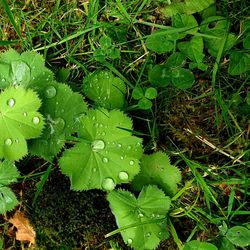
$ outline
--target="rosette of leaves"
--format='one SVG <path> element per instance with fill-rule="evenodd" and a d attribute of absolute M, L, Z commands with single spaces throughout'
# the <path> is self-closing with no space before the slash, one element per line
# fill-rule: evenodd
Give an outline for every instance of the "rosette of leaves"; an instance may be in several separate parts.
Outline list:
<path fill-rule="evenodd" d="M 45 67 L 45 61 L 43 57 L 39 54 L 33 51 L 24 52 L 21 54 L 12 49 L 0 54 L 0 88 L 4 89 L 4 88 L 12 86 L 20 86 L 24 88 L 31 88 L 39 92 L 41 88 L 43 89 L 45 85 L 47 85 L 53 78 L 53 74 L 50 70 Z"/>
<path fill-rule="evenodd" d="M 219 16 L 211 16 L 206 19 L 201 23 L 200 28 L 201 33 L 211 36 L 212 37 L 205 36 L 204 39 L 205 45 L 207 49 L 208 47 L 208 51 L 213 57 L 217 57 L 224 39 L 226 39 L 224 45 L 223 52 L 225 52 L 232 48 L 236 42 L 237 38 L 235 34 L 229 32 L 229 27 L 230 25 L 229 20 L 223 17 Z"/>
<path fill-rule="evenodd" d="M 15 195 L 12 191 L 8 186 L 9 185 L 15 182 L 19 176 L 19 172 L 18 171 L 13 163 L 7 160 L 6 160 L 2 162 L 0 160 L 0 214 L 2 214 L 13 209 L 18 203 L 18 202 Z"/>
<path fill-rule="evenodd" d="M 139 174 L 135 177 L 132 183 L 134 189 L 138 191 L 145 185 L 151 184 L 156 185 L 163 190 L 166 194 L 170 196 L 174 196 L 177 191 L 177 185 L 181 180 L 181 174 L 178 168 L 172 165 L 171 165 L 169 157 L 165 153 L 161 152 L 157 152 L 150 155 L 143 155 L 141 162 L 141 170 Z"/>
<path fill-rule="evenodd" d="M 0 159 L 4 157 L 5 158 L 11 160 L 19 160 L 28 153 L 26 139 L 29 139 L 38 137 L 41 135 L 44 124 L 43 118 L 41 114 L 37 111 L 41 105 L 40 100 L 35 92 L 31 89 L 27 90 L 20 88 L 17 89 L 13 87 L 11 87 L 4 90 L 0 95 Z"/>
<path fill-rule="evenodd" d="M 157 96 L 157 91 L 155 88 L 151 87 L 147 88 L 144 90 L 143 89 L 139 87 L 136 87 L 133 89 L 132 96 L 135 100 L 138 100 L 138 107 L 141 109 L 146 110 L 151 108 L 152 106 L 153 105 L 151 100 L 155 99 Z"/>
<path fill-rule="evenodd" d="M 113 59 L 117 59 L 120 58 L 120 53 L 119 49 L 115 48 L 115 47 L 112 43 L 112 41 L 110 37 L 106 36 L 102 36 L 99 41 L 100 45 L 100 48 L 96 49 L 93 54 L 94 57 L 96 61 L 103 61 L 107 58 Z"/>
<path fill-rule="evenodd" d="M 86 115 L 82 116 L 80 119 L 80 128 L 78 132 L 78 141 L 75 146 L 65 151 L 59 162 L 62 173 L 70 177 L 71 184 L 71 188 L 75 190 L 102 189 L 108 191 L 113 190 L 117 184 L 124 183 L 129 183 L 140 170 L 139 161 L 142 155 L 142 148 L 141 139 L 132 135 L 132 120 L 120 111 L 116 110 L 108 111 L 104 109 L 99 110 L 89 110 Z"/>
<path fill-rule="evenodd" d="M 175 52 L 169 57 L 163 65 L 155 65 L 149 72 L 149 81 L 156 87 L 165 87 L 171 84 L 176 87 L 180 89 L 186 89 L 190 88 L 193 84 L 195 79 L 193 74 L 189 69 L 183 68 L 186 62 L 186 58 L 183 54 L 179 52 Z"/>
<path fill-rule="evenodd" d="M 120 78 L 116 77 L 109 71 L 105 70 L 101 71 L 98 70 L 85 77 L 83 81 L 83 91 L 88 98 L 95 102 L 96 105 L 102 107 L 109 109 L 119 109 L 123 108 L 125 100 L 126 86 L 124 82 Z"/>
<path fill-rule="evenodd" d="M 165 196 L 164 192 L 156 187 L 157 186 L 144 186 L 137 199 L 132 193 L 122 190 L 113 191 L 109 193 L 107 198 L 113 213 L 115 215 L 117 224 L 121 231 L 121 234 L 125 243 L 136 250 L 154 249 L 157 247 L 161 240 L 168 238 L 168 233 L 166 230 L 166 216 L 169 209 L 171 201 L 169 197 Z"/>
<path fill-rule="evenodd" d="M 56 82 L 51 83 L 51 84 L 47 86 L 41 94 L 43 100 L 43 104 L 41 110 L 46 120 L 46 126 L 41 137 L 30 141 L 29 147 L 30 151 L 34 154 L 42 157 L 47 160 L 52 160 L 55 155 L 61 150 L 65 143 L 66 138 L 78 130 L 79 126 L 79 117 L 84 114 L 87 110 L 87 106 L 83 99 L 81 95 L 72 91 L 69 86 L 64 84 L 60 84 Z"/>

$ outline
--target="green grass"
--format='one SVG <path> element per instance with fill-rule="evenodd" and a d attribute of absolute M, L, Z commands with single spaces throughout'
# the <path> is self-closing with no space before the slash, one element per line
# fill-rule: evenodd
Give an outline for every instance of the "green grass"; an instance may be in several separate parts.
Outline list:
<path fill-rule="evenodd" d="M 195 85 L 190 89 L 183 91 L 172 88 L 160 89 L 157 99 L 152 110 L 148 111 L 137 110 L 134 102 L 130 95 L 135 86 L 146 87 L 150 86 L 148 79 L 148 72 L 156 62 L 161 63 L 167 58 L 163 56 L 157 56 L 146 48 L 145 41 L 152 31 L 171 22 L 154 11 L 158 5 L 154 1 L 146 0 L 124 1 L 68 1 L 8 1 L 0 0 L 3 6 L 0 10 L 0 52 L 10 48 L 14 48 L 20 51 L 35 50 L 43 54 L 49 67 L 53 70 L 57 70 L 63 67 L 70 68 L 69 82 L 74 90 L 79 90 L 82 80 L 88 73 L 98 69 L 109 69 L 126 83 L 128 87 L 128 105 L 126 109 L 133 118 L 135 125 L 135 130 L 144 135 L 145 151 L 150 152 L 160 150 L 168 152 L 182 172 L 183 178 L 179 193 L 173 199 L 173 205 L 171 214 L 170 232 L 176 244 L 172 249 L 182 248 L 183 243 L 195 239 L 216 241 L 218 237 L 218 228 L 223 220 L 228 226 L 241 225 L 249 226 L 250 219 L 249 204 L 249 166 L 250 162 L 249 123 L 250 119 L 248 111 L 243 110 L 244 100 L 249 90 L 249 75 L 229 76 L 227 72 L 228 63 L 223 53 L 227 33 L 222 41 L 221 47 L 215 60 L 206 55 L 206 60 L 209 65 L 207 72 L 195 72 L 197 81 Z M 247 1 L 218 1 L 217 9 L 232 22 L 228 29 L 239 35 L 242 20 L 249 17 L 250 8 Z M 102 62 L 97 62 L 93 56 L 94 51 L 100 47 L 99 39 L 104 35 L 112 37 L 115 47 L 121 51 L 121 58 L 113 60 L 107 59 Z M 28 176 L 32 172 L 27 171 L 27 166 L 33 163 L 31 158 L 24 163 L 20 164 L 20 170 Z M 6 236 L 9 224 L 2 219 L 0 226 L 0 232 Z M 37 203 L 41 194 L 45 189 L 40 185 L 33 201 Z M 42 176 L 44 169 L 40 170 L 42 163 L 32 170 Z M 8 246 L 19 244 L 5 236 L 8 240 Z M 32 180 L 38 181 L 33 175 Z"/>

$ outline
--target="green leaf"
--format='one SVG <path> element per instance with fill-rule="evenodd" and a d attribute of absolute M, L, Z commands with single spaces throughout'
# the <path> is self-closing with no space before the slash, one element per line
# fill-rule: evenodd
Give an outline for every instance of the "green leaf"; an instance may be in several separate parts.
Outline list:
<path fill-rule="evenodd" d="M 164 66 L 172 69 L 184 66 L 186 62 L 186 56 L 179 52 L 174 52 L 176 53 L 171 54 L 168 58 L 164 65 Z"/>
<path fill-rule="evenodd" d="M 157 96 L 157 90 L 155 88 L 151 87 L 150 87 L 146 89 L 145 93 L 145 97 L 149 99 L 155 99 Z"/>
<path fill-rule="evenodd" d="M 0 186 L 5 186 L 10 184 L 16 181 L 19 176 L 19 173 L 17 169 L 13 163 L 7 160 L 6 160 L 2 162 L 0 160 Z"/>
<path fill-rule="evenodd" d="M 144 94 L 142 88 L 136 87 L 135 87 L 132 92 L 132 96 L 135 100 L 139 100 L 144 97 Z"/>
<path fill-rule="evenodd" d="M 56 76 L 56 80 L 60 82 L 66 82 L 70 75 L 70 69 L 66 68 L 61 68 L 57 71 Z"/>
<path fill-rule="evenodd" d="M 220 243 L 219 250 L 236 250 L 236 249 L 232 243 L 225 237 L 223 237 L 220 241 Z"/>
<path fill-rule="evenodd" d="M 10 188 L 6 187 L 0 186 L 0 214 L 2 214 L 8 211 L 11 211 L 18 203 L 18 202 L 14 193 L 12 192 Z"/>
<path fill-rule="evenodd" d="M 246 53 L 239 52 L 237 51 L 233 51 L 230 55 L 230 61 L 228 71 L 229 74 L 234 75 L 239 75 L 248 71 L 249 69 L 250 71 L 250 54 Z"/>
<path fill-rule="evenodd" d="M 171 82 L 172 77 L 171 74 L 171 70 L 167 68 L 163 65 L 155 65 L 149 72 L 149 81 L 154 85 L 152 86 L 159 87 L 164 87 L 170 84 Z"/>
<path fill-rule="evenodd" d="M 173 16 L 173 27 L 178 28 L 185 28 L 188 30 L 182 33 L 184 34 L 179 34 L 179 38 L 183 38 L 188 34 L 193 34 L 197 33 L 198 29 L 198 24 L 194 16 L 185 14 L 177 14 Z"/>
<path fill-rule="evenodd" d="M 184 90 L 189 88 L 192 87 L 193 84 L 195 80 L 194 77 L 193 73 L 190 70 L 182 68 L 179 68 L 172 71 L 172 82 L 174 86 L 180 89 Z"/>
<path fill-rule="evenodd" d="M 85 114 L 87 110 L 87 106 L 83 99 L 81 95 L 72 91 L 68 85 L 61 84 L 54 82 L 52 85 L 52 83 L 41 93 L 43 101 L 41 111 L 46 119 L 46 126 L 41 137 L 30 141 L 29 146 L 30 151 L 34 154 L 42 157 L 47 160 L 52 160 L 55 155 L 61 150 L 65 143 L 66 137 L 70 135 L 78 130 L 80 121 L 79 117 L 84 114 Z"/>
<path fill-rule="evenodd" d="M 80 118 L 81 126 L 78 134 L 79 140 L 74 147 L 65 151 L 59 162 L 60 167 L 63 173 L 70 177 L 71 185 L 72 189 L 77 190 L 85 190 L 97 188 L 109 191 L 115 188 L 115 184 L 127 183 L 133 179 L 140 169 L 139 165 L 139 161 L 142 155 L 142 150 L 141 139 L 131 135 L 132 123 L 128 117 L 118 110 L 113 110 L 109 112 L 103 108 L 99 110 L 89 110 L 86 115 Z"/>
<path fill-rule="evenodd" d="M 157 152 L 150 155 L 143 155 L 141 163 L 141 171 L 134 179 L 132 184 L 134 189 L 138 191 L 145 185 L 151 184 L 156 185 L 163 190 L 167 194 L 165 195 L 174 196 L 177 191 L 177 185 L 181 180 L 181 174 L 179 170 L 175 166 L 171 165 L 169 158 L 165 153 L 161 152 Z"/>
<path fill-rule="evenodd" d="M 232 243 L 237 246 L 244 247 L 246 247 L 250 245 L 250 230 L 244 227 L 240 226 L 235 226 L 231 228 L 230 228 L 227 233 L 226 236 L 228 240 Z"/>
<path fill-rule="evenodd" d="M 143 98 L 139 100 L 138 105 L 140 109 L 147 110 L 151 108 L 153 104 L 152 103 L 151 101 L 144 97 Z"/>
<path fill-rule="evenodd" d="M 222 40 L 226 34 L 229 23 L 229 21 L 223 17 L 217 16 L 212 16 L 203 21 L 200 26 L 200 29 L 202 33 L 215 37 L 216 38 L 212 38 L 204 37 L 205 46 L 208 48 L 208 51 L 212 56 L 217 57 L 217 55 L 219 51 L 221 46 Z M 233 47 L 237 39 L 236 35 L 232 33 L 227 34 L 227 39 L 224 48 L 224 52 L 227 51 Z"/>
<path fill-rule="evenodd" d="M 99 70 L 85 77 L 83 81 L 83 90 L 87 97 L 96 103 L 96 105 L 109 109 L 119 109 L 123 108 L 125 100 L 126 86 L 124 82 L 119 78 L 114 76 L 111 72 L 106 70 L 102 71 Z"/>
<path fill-rule="evenodd" d="M 202 63 L 203 60 L 205 56 L 203 52 L 204 46 L 202 37 L 198 37 L 194 36 L 189 42 L 181 42 L 177 44 L 178 48 L 181 52 L 182 53 L 192 61 L 198 64 Z"/>
<path fill-rule="evenodd" d="M 21 55 L 14 50 L 10 50 L 0 54 L 0 88 L 5 88 L 11 86 L 20 86 L 24 88 L 32 88 L 38 92 L 44 88 L 48 84 L 53 80 L 53 73 L 45 67 L 45 61 L 43 57 L 39 54 L 33 51 L 28 51 L 21 54 Z"/>
<path fill-rule="evenodd" d="M 170 206 L 170 198 L 165 196 L 163 192 L 155 186 L 148 186 L 143 188 L 139 195 L 137 200 L 133 194 L 127 191 L 120 190 L 109 193 L 107 198 L 110 204 L 112 211 L 116 218 L 117 225 L 121 228 L 129 226 L 134 225 L 121 231 L 122 236 L 125 243 L 131 247 L 136 250 L 154 249 L 157 247 L 161 240 L 168 238 L 168 234 L 166 230 L 166 222 L 165 218 Z M 154 221 L 155 219 L 159 219 L 159 221 Z"/>
<path fill-rule="evenodd" d="M 104 50 L 105 50 L 111 47 L 112 45 L 112 41 L 110 37 L 106 36 L 103 36 L 101 37 L 99 42 L 100 42 L 101 49 Z"/>
<path fill-rule="evenodd" d="M 215 3 L 215 0 L 185 0 L 185 2 L 174 1 L 169 5 L 165 7 L 161 10 L 163 14 L 167 17 L 173 16 L 174 15 L 178 13 L 180 14 L 184 13 L 187 14 L 191 14 L 202 11 L 203 10 L 210 6 L 211 4 Z"/>
<path fill-rule="evenodd" d="M 192 240 L 194 241 L 191 241 L 185 244 L 183 250 L 218 250 L 218 248 L 214 245 L 210 243 L 205 242 L 201 242 L 197 240 Z"/>
<path fill-rule="evenodd" d="M 243 47 L 246 49 L 250 49 L 250 34 L 248 34 L 245 38 L 244 36 L 243 43 Z"/>
<path fill-rule="evenodd" d="M 146 47 L 152 51 L 157 53 L 160 54 L 172 51 L 174 47 L 174 42 L 172 42 L 176 40 L 176 34 L 168 34 L 166 30 L 165 29 L 163 30 L 157 30 L 150 35 L 146 40 Z"/>
<path fill-rule="evenodd" d="M 26 139 L 29 139 L 38 137 L 41 135 L 44 124 L 43 118 L 41 114 L 37 112 L 41 104 L 40 100 L 37 96 L 35 92 L 31 90 L 26 90 L 22 88 L 17 88 L 11 87 L 3 91 L 0 95 L 0 132 L 1 130 L 0 139 L 0 159 L 4 157 L 10 160 L 18 160 L 28 153 Z"/>
<path fill-rule="evenodd" d="M 9 161 L 6 160 L 2 162 L 0 160 L 0 214 L 2 214 L 13 209 L 18 203 L 14 193 L 12 192 L 10 188 L 9 188 L 5 186 L 15 182 L 19 176 L 19 173 L 17 169 L 13 163 Z"/>

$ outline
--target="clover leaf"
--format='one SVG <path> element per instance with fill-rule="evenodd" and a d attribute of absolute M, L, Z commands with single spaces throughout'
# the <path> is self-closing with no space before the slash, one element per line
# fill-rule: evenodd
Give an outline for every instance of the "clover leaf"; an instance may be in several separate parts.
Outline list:
<path fill-rule="evenodd" d="M 209 53 L 214 57 L 216 57 L 220 49 L 222 41 L 223 38 L 224 40 L 224 36 L 227 35 L 227 36 L 224 48 L 224 52 L 232 48 L 235 43 L 237 39 L 236 35 L 232 33 L 230 33 L 226 34 L 228 25 L 229 21 L 223 17 L 217 16 L 211 16 L 213 17 L 209 17 L 202 22 L 200 28 L 201 32 L 205 34 L 214 37 L 207 37 L 209 36 L 204 37 L 204 41 Z"/>
<path fill-rule="evenodd" d="M 172 33 L 173 28 L 172 27 L 168 27 L 168 29 L 161 30 L 157 30 L 150 35 L 146 40 L 146 47 L 152 51 L 157 53 L 160 54 L 172 51 L 174 47 L 174 41 L 178 39 L 177 38 L 176 33 Z M 170 31 L 169 33 L 167 32 Z"/>
<path fill-rule="evenodd" d="M 19 176 L 19 174 L 15 166 L 12 162 L 6 160 L 2 162 L 0 160 L 0 214 L 2 214 L 13 209 L 17 204 L 18 202 L 15 195 L 7 185 L 11 184 L 16 181 L 16 180 Z"/>
<path fill-rule="evenodd" d="M 141 109 L 146 110 L 151 108 L 152 106 L 153 105 L 151 100 L 155 99 L 157 96 L 157 90 L 155 88 L 151 87 L 147 88 L 144 90 L 142 88 L 136 87 L 133 89 L 132 96 L 135 100 L 139 100 L 138 103 L 138 107 Z"/>
<path fill-rule="evenodd" d="M 125 98 L 126 86 L 123 81 L 119 78 L 114 76 L 111 71 L 104 70 L 102 71 L 97 71 L 85 77 L 83 81 L 83 91 L 87 97 L 93 101 L 99 106 L 109 109 L 120 109 L 124 106 Z"/>
<path fill-rule="evenodd" d="M 241 226 L 234 226 L 228 230 L 226 234 L 226 238 L 232 243 L 237 246 L 244 247 L 246 247 L 250 245 L 250 230 L 245 227 Z"/>
<path fill-rule="evenodd" d="M 164 191 L 167 195 L 172 196 L 177 192 L 177 185 L 181 180 L 181 174 L 178 168 L 172 165 L 171 164 L 169 158 L 165 153 L 161 152 L 157 152 L 150 155 L 143 155 L 141 162 L 141 171 L 134 179 L 132 183 L 135 190 L 140 190 L 145 185 L 151 184 L 156 185 Z"/>
<path fill-rule="evenodd" d="M 168 238 L 168 233 L 166 230 L 166 215 L 170 207 L 171 201 L 169 197 L 165 196 L 164 192 L 155 186 L 144 186 L 137 199 L 132 193 L 122 190 L 113 191 L 109 193 L 107 198 L 110 204 L 111 209 L 116 218 L 117 225 L 121 230 L 124 226 L 127 229 L 121 231 L 124 242 L 136 250 L 154 249 L 157 247 L 161 240 Z"/>
<path fill-rule="evenodd" d="M 65 143 L 66 137 L 77 131 L 79 124 L 79 117 L 87 111 L 87 106 L 83 99 L 81 95 L 72 91 L 68 85 L 58 83 L 54 82 L 47 86 L 44 90 L 41 95 L 43 100 L 41 111 L 46 119 L 46 126 L 41 137 L 30 141 L 29 147 L 30 151 L 34 154 L 42 157 L 45 159 L 50 160 L 61 150 Z"/>
<path fill-rule="evenodd" d="M 218 250 L 218 248 L 214 245 L 210 243 L 206 242 L 201 242 L 197 240 L 193 240 L 185 244 L 183 250 Z"/>
<path fill-rule="evenodd" d="M 239 75 L 246 72 L 250 70 L 250 54 L 242 52 L 234 51 L 230 54 L 230 61 L 228 71 L 229 74 L 234 75 Z"/>
<path fill-rule="evenodd" d="M 22 88 L 18 88 L 10 87 L 3 91 L 0 95 L 0 159 L 4 157 L 10 160 L 18 160 L 28 153 L 26 139 L 36 138 L 41 135 L 44 124 L 42 115 L 39 113 L 37 111 L 41 105 L 40 100 L 35 92 L 31 90 L 26 90 Z"/>
<path fill-rule="evenodd" d="M 104 109 L 98 110 L 89 110 L 86 115 L 80 117 L 80 122 L 81 126 L 78 133 L 79 140 L 74 147 L 66 150 L 59 161 L 59 164 L 62 172 L 70 178 L 72 190 L 85 190 L 97 188 L 109 191 L 115 188 L 116 184 L 127 183 L 133 179 L 140 169 L 139 165 L 139 161 L 142 155 L 142 150 L 141 139 L 131 135 L 132 123 L 130 119 L 120 111 L 116 110 L 108 111 Z"/>
<path fill-rule="evenodd" d="M 33 51 L 28 51 L 21 54 L 12 49 L 0 54 L 0 88 L 5 88 L 11 86 L 20 86 L 24 88 L 31 88 L 39 92 L 42 87 L 47 84 L 53 79 L 53 73 L 45 67 L 45 61 L 43 57 L 39 54 Z"/>
<path fill-rule="evenodd" d="M 202 37 L 194 36 L 191 40 L 186 42 L 181 42 L 177 44 L 178 48 L 181 52 L 182 53 L 194 63 L 190 64 L 193 65 L 189 68 L 199 68 L 199 69 L 204 71 L 207 69 L 207 65 L 203 64 L 203 60 L 205 56 L 205 55 L 203 52 L 204 46 Z"/>
<path fill-rule="evenodd" d="M 149 72 L 149 80 L 154 86 L 159 87 L 164 87 L 170 84 L 171 83 L 176 87 L 180 89 L 186 89 L 191 87 L 195 81 L 193 73 L 189 70 L 184 68 L 182 68 L 186 62 L 185 57 L 182 53 L 178 52 L 175 52 L 170 56 L 164 64 L 165 65 L 155 65 Z"/>

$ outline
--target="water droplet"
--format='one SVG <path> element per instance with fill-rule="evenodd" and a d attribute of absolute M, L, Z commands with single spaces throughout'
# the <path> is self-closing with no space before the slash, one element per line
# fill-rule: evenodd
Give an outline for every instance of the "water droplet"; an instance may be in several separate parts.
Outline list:
<path fill-rule="evenodd" d="M 24 112 L 23 115 L 24 116 L 26 117 L 27 116 L 27 112 Z"/>
<path fill-rule="evenodd" d="M 103 163 L 108 163 L 109 159 L 108 161 L 108 158 L 105 157 L 102 159 Z"/>
<path fill-rule="evenodd" d="M 134 165 L 134 161 L 132 160 L 128 163 L 132 166 Z"/>
<path fill-rule="evenodd" d="M 125 158 L 122 156 L 119 158 L 122 160 Z"/>
<path fill-rule="evenodd" d="M 39 124 L 40 120 L 40 118 L 38 117 L 33 117 L 33 119 L 32 120 L 35 125 Z"/>
<path fill-rule="evenodd" d="M 111 191 L 115 188 L 115 184 L 112 178 L 107 178 L 103 180 L 102 184 L 102 188 L 107 191 Z"/>
<path fill-rule="evenodd" d="M 156 217 L 159 218 L 160 218 L 160 215 L 158 213 Z"/>
<path fill-rule="evenodd" d="M 93 168 L 92 171 L 95 172 L 98 170 L 95 168 Z"/>
<path fill-rule="evenodd" d="M 92 120 L 95 120 L 97 118 L 94 116 L 93 115 Z"/>
<path fill-rule="evenodd" d="M 19 143 L 19 139 L 15 139 L 15 143 Z"/>
<path fill-rule="evenodd" d="M 48 98 L 52 98 L 56 96 L 57 91 L 55 87 L 53 86 L 48 86 L 45 91 L 45 96 Z"/>
<path fill-rule="evenodd" d="M 153 219 L 155 216 L 154 212 L 151 216 L 152 216 Z"/>
<path fill-rule="evenodd" d="M 133 241 L 130 237 L 127 241 L 127 244 L 131 245 Z"/>
<path fill-rule="evenodd" d="M 13 107 L 15 104 L 15 99 L 12 98 L 8 100 L 7 103 L 9 107 Z"/>
<path fill-rule="evenodd" d="M 140 146 L 141 144 L 139 141 L 136 145 L 136 146 Z"/>
<path fill-rule="evenodd" d="M 139 213 L 138 216 L 140 218 L 144 217 L 145 216 L 141 213 Z"/>
<path fill-rule="evenodd" d="M 131 150 L 132 147 L 129 145 L 127 148 L 127 150 Z"/>
<path fill-rule="evenodd" d="M 161 236 L 162 234 L 162 232 L 159 232 L 158 235 Z"/>
<path fill-rule="evenodd" d="M 105 144 L 103 140 L 95 140 L 94 142 L 93 140 L 91 147 L 92 145 L 92 150 L 95 151 L 103 150 L 105 148 Z"/>
<path fill-rule="evenodd" d="M 103 127 L 103 124 L 101 123 L 98 125 L 101 127 Z"/>
<path fill-rule="evenodd" d="M 107 134 L 104 132 L 102 132 L 101 135 L 104 136 Z"/>
<path fill-rule="evenodd" d="M 12 143 L 12 139 L 9 138 L 5 140 L 5 145 L 10 146 Z"/>
<path fill-rule="evenodd" d="M 145 234 L 146 237 L 150 237 L 151 235 L 151 233 L 149 232 Z"/>
<path fill-rule="evenodd" d="M 99 125 L 100 124 L 96 123 L 93 125 L 97 128 Z"/>
<path fill-rule="evenodd" d="M 125 181 L 127 181 L 129 177 L 128 173 L 124 171 L 120 171 L 122 172 L 119 172 L 118 176 L 120 180 Z"/>
<path fill-rule="evenodd" d="M 118 145 L 117 143 L 117 147 L 121 148 L 122 146 L 120 143 Z"/>

